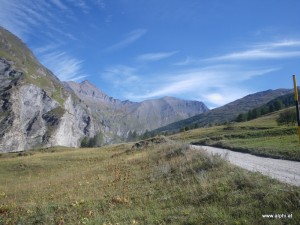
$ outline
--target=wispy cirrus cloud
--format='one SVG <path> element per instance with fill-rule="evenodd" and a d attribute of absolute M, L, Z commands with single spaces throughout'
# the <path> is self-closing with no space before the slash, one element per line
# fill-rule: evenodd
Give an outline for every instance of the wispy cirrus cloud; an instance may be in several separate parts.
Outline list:
<path fill-rule="evenodd" d="M 106 80 L 113 84 L 113 85 L 115 88 L 126 87 L 127 85 L 131 86 L 132 84 L 136 84 L 137 81 L 139 81 L 139 77 L 136 75 L 137 71 L 137 69 L 129 66 L 121 65 L 114 65 L 116 66 L 111 66 L 107 68 L 102 72 L 101 77 Z"/>
<path fill-rule="evenodd" d="M 117 43 L 112 45 L 105 49 L 105 52 L 111 52 L 124 48 L 133 43 L 139 39 L 144 35 L 146 34 L 147 30 L 145 29 L 137 29 L 127 33 L 124 37 L 124 39 Z"/>
<path fill-rule="evenodd" d="M 67 6 L 66 8 L 65 4 L 62 3 L 61 0 L 50 0 L 50 2 L 59 8 L 63 10 L 67 9 Z"/>
<path fill-rule="evenodd" d="M 300 40 L 282 40 L 277 42 L 268 42 L 252 44 L 248 45 L 248 48 L 243 48 L 243 50 L 231 52 L 224 54 L 212 57 L 206 58 L 197 58 L 187 57 L 183 60 L 179 62 L 173 64 L 179 66 L 184 66 L 197 64 L 202 63 L 215 63 L 230 62 L 241 63 L 249 61 L 262 60 L 283 59 L 300 57 Z"/>
<path fill-rule="evenodd" d="M 242 47 L 238 50 L 207 58 L 200 58 L 187 57 L 183 60 L 172 65 L 189 69 L 181 69 L 180 75 L 173 75 L 179 79 L 178 81 L 170 82 L 166 85 L 162 85 L 158 88 L 153 90 L 146 95 L 142 96 L 143 98 L 166 94 L 186 93 L 193 89 L 195 94 L 198 88 L 200 94 L 199 96 L 209 104 L 216 106 L 222 105 L 252 92 L 241 87 L 241 83 L 247 86 L 246 81 L 253 79 L 257 76 L 264 76 L 282 69 L 282 59 L 295 59 L 300 57 L 300 39 L 286 39 L 275 42 L 252 43 Z M 264 68 L 259 67 L 263 61 Z M 255 64 L 258 60 L 260 64 Z"/>
<path fill-rule="evenodd" d="M 187 92 L 194 92 L 198 90 L 202 91 L 210 89 L 219 89 L 224 87 L 233 86 L 236 84 L 252 78 L 256 76 L 259 76 L 279 70 L 280 68 L 255 69 L 243 68 L 233 65 L 219 65 L 203 68 L 196 68 L 189 70 L 184 70 L 170 74 L 165 74 L 160 77 L 164 77 L 162 82 L 162 80 L 158 79 L 157 88 L 155 88 L 150 92 L 145 95 L 135 96 L 138 98 L 151 98 L 160 96 L 167 95 L 181 94 Z"/>
<path fill-rule="evenodd" d="M 1 0 L 0 3 L 1 7 L 0 8 L 0 25 L 8 29 L 23 39 L 26 39 L 28 34 L 32 32 L 32 29 L 35 29 L 38 25 L 43 24 L 51 24 L 51 21 L 47 15 L 47 14 L 40 13 L 46 11 L 52 6 L 42 1 L 37 4 L 33 4 L 28 1 L 11 0 L 9 1 Z"/>
<path fill-rule="evenodd" d="M 71 10 L 74 10 L 75 6 L 84 8 L 89 7 L 83 2 L 70 0 L 69 5 L 60 0 L 48 0 L 50 1 L 42 0 L 34 2 L 27 0 L 12 0 L 8 1 L 4 0 L 0 0 L 0 25 L 6 28 L 27 43 L 29 37 L 35 37 L 35 39 L 43 42 L 47 42 L 50 39 L 58 41 L 62 39 L 66 40 L 66 38 L 74 40 L 74 35 L 62 27 L 67 24 L 72 24 L 76 19 L 76 14 Z"/>
<path fill-rule="evenodd" d="M 83 60 L 81 60 L 69 53 L 64 47 L 64 43 L 68 40 L 76 41 L 77 39 L 73 34 L 65 30 L 63 30 L 62 25 L 74 20 L 72 17 L 73 13 L 71 8 L 69 8 L 70 4 L 83 9 L 87 9 L 87 6 L 84 1 L 80 0 L 78 1 L 68 0 L 68 2 L 60 0 L 51 0 L 47 1 L 43 0 L 32 3 L 32 1 L 26 0 L 12 0 L 8 1 L 4 0 L 0 0 L 0 24 L 18 36 L 26 42 L 27 36 L 34 37 L 42 43 L 33 47 L 33 52 L 36 54 L 40 61 L 62 80 L 80 80 L 88 76 L 83 72 Z M 57 11 L 62 11 L 65 13 L 57 13 Z"/>
<path fill-rule="evenodd" d="M 284 41 L 258 44 L 251 48 L 243 51 L 234 52 L 219 56 L 206 59 L 203 61 L 218 61 L 235 60 L 237 61 L 244 60 L 277 59 L 289 58 L 300 57 L 300 41 L 298 40 L 282 40 Z"/>
<path fill-rule="evenodd" d="M 236 65 L 213 65 L 215 66 L 200 67 L 189 69 L 178 70 L 171 73 L 147 74 L 144 76 L 139 77 L 135 74 L 141 73 L 138 69 L 124 66 L 106 71 L 106 76 L 107 80 L 114 84 L 123 92 L 122 95 L 126 98 L 137 101 L 153 98 L 157 98 L 165 96 L 190 96 L 187 98 L 201 100 L 206 102 L 210 107 L 214 107 L 222 105 L 251 93 L 251 90 L 247 90 L 240 85 L 247 81 L 258 76 L 263 76 L 281 69 L 279 68 L 247 68 Z"/>
<path fill-rule="evenodd" d="M 87 77 L 87 76 L 83 71 L 82 67 L 83 65 L 83 61 L 72 56 L 66 52 L 55 50 L 56 46 L 49 46 L 42 49 L 37 50 L 41 55 L 41 61 L 44 65 L 52 70 L 52 72 L 62 80 L 65 81 L 73 80 L 74 81 L 80 81 Z"/>
<path fill-rule="evenodd" d="M 272 48 L 270 49 L 274 48 L 289 47 L 300 47 L 300 40 L 294 40 L 290 39 L 292 40 L 282 40 L 277 42 L 261 43 L 254 45 L 255 47 L 264 48 Z"/>
<path fill-rule="evenodd" d="M 149 53 L 140 55 L 136 57 L 136 60 L 142 62 L 146 62 L 157 61 L 171 57 L 177 53 L 179 52 L 177 51 L 173 51 L 171 52 L 165 52 Z"/>
<path fill-rule="evenodd" d="M 257 50 L 251 50 L 239 52 L 236 52 L 221 56 L 206 59 L 205 61 L 216 61 L 235 60 L 249 60 L 268 59 L 277 59 L 288 58 L 299 57 L 300 55 L 300 51 L 276 51 L 260 49 L 255 49 Z"/>

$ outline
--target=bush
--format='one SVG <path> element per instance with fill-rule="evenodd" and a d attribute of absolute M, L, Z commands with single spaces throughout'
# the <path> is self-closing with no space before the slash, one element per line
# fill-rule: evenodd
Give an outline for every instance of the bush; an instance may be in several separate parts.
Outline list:
<path fill-rule="evenodd" d="M 89 138 L 88 137 L 84 137 L 81 142 L 81 146 L 82 148 L 89 147 Z"/>
<path fill-rule="evenodd" d="M 297 115 L 295 110 L 293 109 L 288 109 L 290 110 L 285 110 L 285 111 L 279 114 L 279 116 L 276 121 L 277 121 L 278 125 L 295 125 L 295 124 L 297 121 Z"/>
<path fill-rule="evenodd" d="M 86 136 L 82 139 L 81 143 L 81 147 L 83 148 L 90 147 L 101 147 L 104 143 L 104 137 L 102 132 L 98 132 L 94 137 L 90 138 L 86 137 Z"/>

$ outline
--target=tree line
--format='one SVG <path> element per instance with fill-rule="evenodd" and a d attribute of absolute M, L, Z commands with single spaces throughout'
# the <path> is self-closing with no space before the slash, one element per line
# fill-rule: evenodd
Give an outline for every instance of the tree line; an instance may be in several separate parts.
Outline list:
<path fill-rule="evenodd" d="M 237 122 L 243 122 L 258 118 L 258 117 L 286 108 L 294 105 L 294 99 L 293 94 L 287 94 L 289 95 L 282 96 L 273 100 L 268 103 L 264 105 L 250 110 L 246 113 L 242 113 L 237 116 L 235 120 Z"/>

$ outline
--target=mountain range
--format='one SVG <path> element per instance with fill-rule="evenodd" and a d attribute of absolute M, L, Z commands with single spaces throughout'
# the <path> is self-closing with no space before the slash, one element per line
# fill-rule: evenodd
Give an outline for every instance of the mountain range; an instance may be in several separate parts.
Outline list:
<path fill-rule="evenodd" d="M 103 135 L 103 144 L 118 142 L 126 139 L 131 131 L 141 134 L 147 130 L 152 130 L 171 123 L 209 111 L 203 102 L 183 100 L 171 97 L 148 100 L 141 102 L 121 101 L 108 96 L 88 81 L 84 81 L 80 83 L 72 82 L 62 82 L 49 70 L 42 65 L 24 43 L 17 37 L 0 26 L 0 135 L 0 152 L 22 151 L 27 149 L 60 146 L 79 147 L 83 137 L 91 138 L 100 133 Z"/>
<path fill-rule="evenodd" d="M 21 151 L 29 149 L 57 146 L 79 147 L 84 138 L 91 138 L 101 135 L 101 145 L 125 141 L 132 133 L 141 134 L 147 131 L 157 133 L 178 131 L 184 127 L 203 127 L 213 124 L 223 123 L 235 119 L 237 115 L 265 104 L 275 98 L 291 92 L 292 90 L 285 89 L 269 90 L 249 95 L 221 107 L 209 110 L 203 102 L 183 100 L 172 97 L 165 97 L 158 99 L 145 100 L 141 102 L 123 101 L 110 97 L 87 80 L 80 83 L 72 81 L 65 82 L 61 81 L 49 70 L 42 65 L 35 57 L 31 51 L 20 39 L 0 26 L 0 133 L 0 152 L 6 152 Z"/>
<path fill-rule="evenodd" d="M 158 133 L 169 132 L 177 132 L 181 129 L 187 127 L 195 127 L 193 126 L 201 127 L 228 122 L 230 122 L 235 119 L 238 115 L 242 113 L 246 113 L 250 110 L 261 106 L 268 103 L 272 100 L 281 96 L 284 96 L 294 91 L 290 89 L 279 89 L 275 90 L 268 90 L 248 95 L 242 98 L 232 102 L 225 105 L 211 110 L 201 114 L 196 115 L 192 117 L 163 126 L 153 131 Z"/>

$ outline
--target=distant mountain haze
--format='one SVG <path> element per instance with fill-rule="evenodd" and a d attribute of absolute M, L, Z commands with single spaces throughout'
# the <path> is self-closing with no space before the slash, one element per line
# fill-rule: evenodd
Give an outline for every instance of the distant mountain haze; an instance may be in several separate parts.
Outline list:
<path fill-rule="evenodd" d="M 79 147 L 83 137 L 93 137 L 100 132 L 103 136 L 103 144 L 119 142 L 127 138 L 130 132 L 142 133 L 148 130 L 156 129 L 162 126 L 206 112 L 208 109 L 203 102 L 182 100 L 171 97 L 166 97 L 159 99 L 148 100 L 141 102 L 121 101 L 108 96 L 88 81 L 84 81 L 80 83 L 72 82 L 62 82 L 50 71 L 42 65 L 38 61 L 32 53 L 21 40 L 3 28 L 0 28 L 0 140 L 0 152 L 22 151 L 27 149 L 60 146 Z"/>
<path fill-rule="evenodd" d="M 84 81 L 80 83 L 72 82 L 73 81 L 64 83 L 66 87 L 74 91 L 78 98 L 79 98 L 86 103 L 95 115 L 109 123 L 111 127 L 115 127 L 115 132 L 122 136 L 126 136 L 129 131 L 137 131 L 137 133 L 141 133 L 147 130 L 152 130 L 170 123 L 184 119 L 208 111 L 208 109 L 203 102 L 182 100 L 177 98 L 170 97 L 166 97 L 158 99 L 148 100 L 141 102 L 121 101 L 110 97 L 98 89 L 88 81 Z"/>

